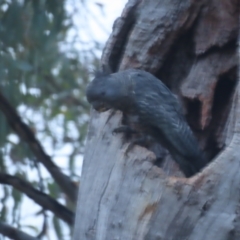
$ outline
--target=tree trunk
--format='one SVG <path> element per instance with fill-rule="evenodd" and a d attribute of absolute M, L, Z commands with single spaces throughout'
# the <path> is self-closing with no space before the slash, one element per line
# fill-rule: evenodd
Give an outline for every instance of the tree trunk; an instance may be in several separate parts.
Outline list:
<path fill-rule="evenodd" d="M 113 135 L 112 130 L 121 124 L 121 112 L 114 113 L 110 111 L 100 114 L 92 110 L 87 144 L 85 153 L 80 191 L 79 192 L 73 240 L 111 240 L 115 239 L 134 240 L 148 239 L 153 240 L 195 240 L 210 239 L 227 240 L 240 239 L 240 153 L 239 149 L 240 139 L 240 104 L 237 68 L 239 64 L 237 46 L 239 9 L 237 0 L 192 0 L 180 1 L 174 0 L 162 1 L 150 0 L 146 1 L 129 0 L 120 18 L 116 20 L 113 30 L 102 55 L 102 63 L 109 66 L 114 72 L 128 68 L 139 68 L 151 72 L 165 83 L 178 97 L 184 107 L 188 122 L 197 137 L 202 148 L 211 161 L 201 172 L 191 178 L 179 177 L 179 171 L 176 167 L 167 168 L 156 166 L 154 153 L 137 145 L 126 157 L 124 153 L 129 144 L 123 141 L 120 135 Z M 168 155 L 163 157 L 165 162 L 173 162 Z"/>

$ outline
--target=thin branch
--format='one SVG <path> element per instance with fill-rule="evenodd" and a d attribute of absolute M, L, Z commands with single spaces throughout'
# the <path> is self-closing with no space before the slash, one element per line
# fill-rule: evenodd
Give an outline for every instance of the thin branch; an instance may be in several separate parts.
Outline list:
<path fill-rule="evenodd" d="M 58 184 L 64 193 L 74 202 L 76 201 L 77 192 L 77 188 L 67 175 L 61 172 L 57 165 L 53 162 L 50 156 L 46 154 L 43 148 L 40 143 L 36 138 L 34 134 L 26 123 L 23 122 L 23 121 L 16 111 L 2 94 L 0 91 L 0 109 L 4 114 L 9 124 L 12 128 L 18 135 L 18 136 L 28 144 L 30 148 L 37 158 L 39 162 L 43 164 L 50 173 L 54 179 Z"/>
<path fill-rule="evenodd" d="M 41 192 L 45 192 L 44 182 L 41 172 L 39 162 L 34 159 L 34 164 L 38 174 L 39 180 L 38 184 L 39 188 L 39 189 Z M 43 220 L 42 229 L 40 233 L 38 234 L 37 238 L 41 239 L 45 234 L 47 230 L 48 225 L 47 222 L 48 215 L 47 217 L 46 209 L 43 209 Z"/>
<path fill-rule="evenodd" d="M 73 225 L 74 220 L 74 216 L 73 212 L 72 212 L 64 206 L 48 195 L 34 188 L 27 182 L 17 177 L 8 174 L 2 173 L 0 173 L 0 183 L 10 185 L 16 189 L 24 193 L 25 194 L 34 201 L 45 209 L 46 209 L 52 212 L 58 217 L 70 225 Z"/>
<path fill-rule="evenodd" d="M 71 94 L 73 93 L 70 93 L 62 99 L 58 99 L 56 100 L 60 103 L 66 104 L 66 102 L 71 105 L 74 105 L 78 107 L 81 106 L 84 110 L 88 110 L 89 108 L 89 104 L 86 102 L 76 98 Z M 55 80 L 51 75 L 47 75 L 46 77 L 45 75 L 45 79 L 52 85 L 54 89 L 60 92 L 61 90 L 60 86 L 59 86 Z M 49 93 L 51 93 L 50 90 Z"/>
<path fill-rule="evenodd" d="M 19 230 L 4 223 L 0 222 L 0 233 L 5 236 L 11 239 L 18 240 L 38 240 L 38 238 L 33 237 L 27 234 L 22 231 Z"/>

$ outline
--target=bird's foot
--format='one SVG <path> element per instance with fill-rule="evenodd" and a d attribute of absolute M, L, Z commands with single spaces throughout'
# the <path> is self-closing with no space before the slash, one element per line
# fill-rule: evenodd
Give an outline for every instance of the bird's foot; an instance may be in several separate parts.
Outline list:
<path fill-rule="evenodd" d="M 129 126 L 127 125 L 122 125 L 122 126 L 115 128 L 112 132 L 113 134 L 124 133 L 127 138 L 132 136 L 132 134 L 137 134 L 137 131 Z"/>

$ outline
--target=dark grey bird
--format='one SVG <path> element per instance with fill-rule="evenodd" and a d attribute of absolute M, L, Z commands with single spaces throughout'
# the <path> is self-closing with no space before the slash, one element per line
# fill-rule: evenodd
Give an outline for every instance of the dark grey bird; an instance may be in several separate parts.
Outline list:
<path fill-rule="evenodd" d="M 96 111 L 105 111 L 109 109 L 114 109 L 119 110 L 126 114 L 137 116 L 142 127 L 144 133 L 151 136 L 163 145 L 170 153 L 173 159 L 176 161 L 186 177 L 190 177 L 200 171 L 207 163 L 206 159 L 194 135 L 186 121 L 180 104 L 174 94 L 168 89 L 166 85 L 154 76 L 146 71 L 134 69 L 127 70 L 109 74 L 97 74 L 93 81 L 88 86 L 86 92 L 87 99 Z"/>

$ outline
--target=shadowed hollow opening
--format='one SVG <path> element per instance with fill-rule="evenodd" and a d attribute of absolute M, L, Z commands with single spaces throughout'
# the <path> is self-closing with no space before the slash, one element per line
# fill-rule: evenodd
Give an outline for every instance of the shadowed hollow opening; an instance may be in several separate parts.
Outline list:
<path fill-rule="evenodd" d="M 226 123 L 232 103 L 232 98 L 237 82 L 237 67 L 234 67 L 218 77 L 213 96 L 211 113 L 209 117 L 210 121 L 208 125 L 203 130 L 201 127 L 201 122 L 202 102 L 198 99 L 192 99 L 184 98 L 182 99 L 186 114 L 186 120 L 197 138 L 200 146 L 206 155 L 209 162 L 213 160 L 216 155 L 225 148 L 225 139 Z M 167 85 L 173 93 L 180 96 L 179 99 L 181 99 L 181 95 L 180 88 L 182 83 L 188 74 L 194 64 L 196 59 L 193 37 L 194 31 L 191 29 L 179 37 L 179 38 L 171 48 L 162 66 L 155 74 L 155 75 Z M 236 42 L 235 40 L 224 46 L 225 47 L 212 48 L 204 54 L 208 56 L 210 52 L 221 51 L 231 50 L 236 48 Z M 176 175 L 176 167 L 173 168 L 172 174 L 170 168 L 164 169 L 167 161 L 171 161 L 171 157 L 165 157 L 156 163 L 166 172 L 171 174 L 168 175 Z"/>
<path fill-rule="evenodd" d="M 208 125 L 205 129 L 201 129 L 200 121 L 201 117 L 201 112 L 202 104 L 200 100 L 196 99 L 184 99 L 186 110 L 186 119 L 188 123 L 198 140 L 201 148 L 204 152 L 209 162 L 212 161 L 217 154 L 224 149 L 225 145 L 225 137 L 226 125 L 228 117 L 230 112 L 233 96 L 235 89 L 237 81 L 237 68 L 235 67 L 230 70 L 224 74 L 220 76 L 215 87 L 213 100 L 211 114 L 211 119 Z M 179 176 L 179 169 L 169 156 L 165 157 L 156 161 L 156 165 L 160 167 L 169 175 Z"/>
<path fill-rule="evenodd" d="M 224 149 L 225 145 L 225 140 L 226 123 L 231 107 L 233 94 L 236 86 L 237 80 L 237 68 L 235 67 L 230 70 L 224 74 L 220 76 L 215 87 L 213 100 L 210 121 L 208 125 L 205 129 L 201 129 L 200 121 L 201 117 L 201 109 L 202 105 L 200 101 L 197 99 L 192 100 L 188 99 L 184 99 L 187 111 L 186 118 L 191 128 L 198 139 L 201 147 L 205 153 L 207 157 L 209 162 L 212 161 L 217 154 Z"/>
<path fill-rule="evenodd" d="M 233 94 L 236 86 L 237 80 L 237 67 L 234 67 L 229 71 L 221 76 L 220 76 L 216 86 L 213 100 L 212 111 L 212 118 L 208 128 L 206 130 L 208 133 L 206 139 L 206 145 L 205 150 L 208 154 L 211 159 L 215 157 L 225 146 L 225 135 L 226 127 L 225 127 L 228 116 L 230 112 L 232 101 Z"/>

